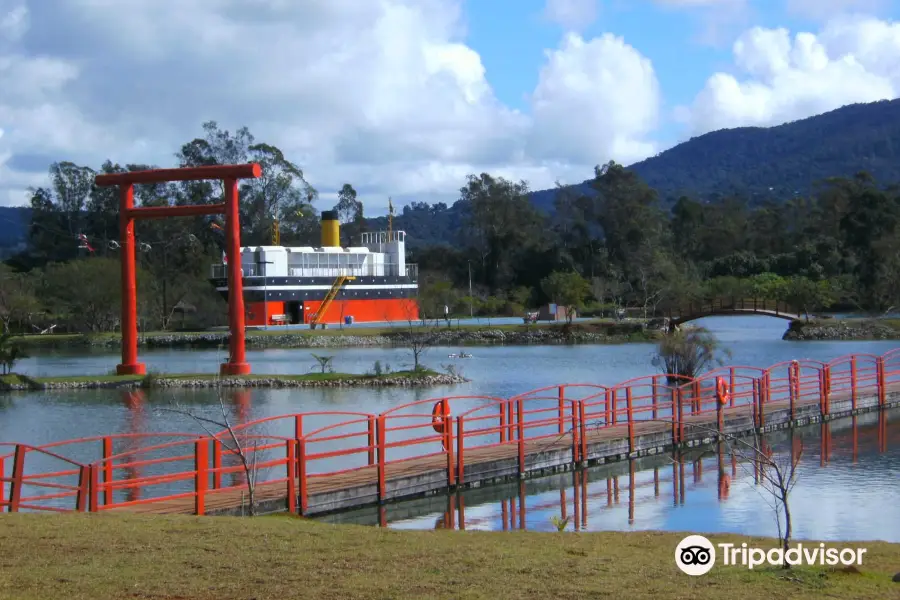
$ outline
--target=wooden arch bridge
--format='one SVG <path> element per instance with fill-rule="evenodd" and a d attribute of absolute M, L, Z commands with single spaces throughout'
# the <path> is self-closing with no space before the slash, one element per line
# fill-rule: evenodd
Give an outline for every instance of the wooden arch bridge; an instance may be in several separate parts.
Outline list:
<path fill-rule="evenodd" d="M 797 320 L 803 318 L 800 310 L 783 301 L 767 299 L 723 297 L 707 301 L 690 302 L 680 307 L 667 310 L 664 315 L 668 320 L 668 324 L 670 329 L 691 321 L 711 316 L 756 314 L 789 320 Z"/>

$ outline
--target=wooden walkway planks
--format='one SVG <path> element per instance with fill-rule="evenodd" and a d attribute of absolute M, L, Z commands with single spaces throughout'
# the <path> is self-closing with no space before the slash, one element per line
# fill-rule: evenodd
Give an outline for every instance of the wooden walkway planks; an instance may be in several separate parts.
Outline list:
<path fill-rule="evenodd" d="M 344 473 L 307 476 L 307 493 L 309 498 L 378 485 L 378 465 L 368 465 Z M 440 487 L 447 487 L 448 456 L 442 454 L 385 464 L 385 487 L 431 474 L 438 474 L 443 482 Z M 465 478 L 466 473 L 478 467 L 519 459 L 518 442 L 508 442 L 503 445 L 464 449 L 464 483 L 474 483 Z M 235 512 L 249 502 L 246 486 L 216 490 L 211 489 L 206 492 L 204 504 L 207 514 Z M 193 497 L 165 499 L 152 503 L 110 508 L 109 512 L 128 512 L 148 514 L 195 514 L 195 501 Z M 572 432 L 523 441 L 525 461 L 531 461 L 548 452 L 569 452 L 567 462 L 571 465 Z M 626 442 L 629 438 L 628 422 L 604 427 L 591 426 L 594 422 L 601 425 L 602 419 L 589 417 L 584 431 L 590 459 L 590 447 L 605 442 Z M 712 411 L 691 415 L 686 405 L 682 419 L 687 438 L 709 437 L 714 434 L 717 426 L 717 413 Z M 633 424 L 634 439 L 655 434 L 670 434 L 673 426 L 671 416 L 663 416 L 656 420 L 635 420 Z M 256 490 L 256 503 L 287 501 L 288 485 L 286 481 L 260 484 Z M 728 406 L 723 413 L 725 424 L 752 415 L 753 405 Z M 819 406 L 819 396 L 808 396 L 794 401 L 795 412 L 807 411 L 810 406 Z M 766 413 L 784 412 L 790 408 L 790 400 L 780 400 L 765 404 Z M 850 393 L 831 398 L 832 403 L 849 400 Z M 451 467 L 456 469 L 458 457 L 453 454 Z M 704 426 L 693 428 L 702 435 L 689 432 L 693 424 Z M 295 489 L 300 490 L 300 480 L 295 480 Z M 889 387 L 900 390 L 900 384 Z"/>

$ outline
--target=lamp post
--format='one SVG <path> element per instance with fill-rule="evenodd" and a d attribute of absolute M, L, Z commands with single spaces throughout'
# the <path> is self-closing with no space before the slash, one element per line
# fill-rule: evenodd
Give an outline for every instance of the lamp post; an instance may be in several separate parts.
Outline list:
<path fill-rule="evenodd" d="M 469 287 L 470 309 L 470 319 L 474 318 L 473 302 L 472 285 L 471 266 L 471 262 L 469 259 L 468 264 Z"/>

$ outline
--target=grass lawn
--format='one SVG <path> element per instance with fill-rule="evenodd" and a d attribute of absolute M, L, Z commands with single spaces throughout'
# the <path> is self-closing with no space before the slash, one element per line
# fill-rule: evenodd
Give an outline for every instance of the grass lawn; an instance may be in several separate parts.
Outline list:
<path fill-rule="evenodd" d="M 27 383 L 27 381 L 14 372 L 9 374 L 4 374 L 0 375 L 0 385 L 22 385 Z"/>
<path fill-rule="evenodd" d="M 886 327 L 900 331 L 900 319 L 892 318 L 870 318 L 854 317 L 852 318 L 843 318 L 839 319 L 835 318 L 811 318 L 808 322 L 804 319 L 800 319 L 792 321 L 793 326 L 805 327 L 809 326 L 822 327 L 839 327 L 843 326 L 854 327 L 858 327 L 868 325 L 877 325 Z"/>
<path fill-rule="evenodd" d="M 313 372 L 305 374 L 253 374 L 242 376 L 228 376 L 227 379 L 273 379 L 287 381 L 324 381 L 370 379 L 386 379 L 400 377 L 421 377 L 439 375 L 434 371 L 424 369 L 417 372 L 411 371 L 400 371 L 385 373 L 381 375 L 367 374 L 329 373 Z M 156 374 L 152 376 L 162 379 L 212 380 L 223 376 L 206 373 L 204 374 Z"/>
<path fill-rule="evenodd" d="M 147 517 L 113 515 L 41 515 L 11 514 L 0 517 L 0 598 L 90 600 L 118 598 L 159 599 L 254 599 L 312 598 L 325 600 L 403 598 L 525 599 L 542 598 L 581 600 L 591 598 L 642 600 L 769 599 L 900 599 L 900 583 L 891 583 L 891 576 L 900 569 L 900 545 L 882 543 L 846 544 L 868 548 L 860 573 L 834 572 L 831 567 L 796 567 L 789 571 L 718 566 L 705 576 L 689 577 L 675 567 L 673 550 L 684 534 L 648 532 L 618 533 L 564 533 L 424 531 L 400 531 L 357 526 L 333 526 L 297 518 Z M 768 547 L 773 541 L 714 535 L 712 541 L 748 541 L 752 546 Z"/>

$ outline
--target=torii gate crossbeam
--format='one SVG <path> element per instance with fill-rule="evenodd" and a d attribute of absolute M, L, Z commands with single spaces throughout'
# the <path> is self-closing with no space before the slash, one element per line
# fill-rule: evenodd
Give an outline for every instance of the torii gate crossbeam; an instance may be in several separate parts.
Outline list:
<path fill-rule="evenodd" d="M 136 171 L 96 175 L 95 184 L 100 187 L 119 185 L 120 206 L 119 210 L 120 228 L 122 302 L 121 314 L 122 363 L 116 366 L 119 375 L 142 375 L 146 373 L 146 364 L 138 362 L 137 343 L 137 322 L 136 265 L 134 231 L 134 220 L 142 218 L 160 218 L 225 214 L 226 252 L 228 264 L 229 297 L 228 302 L 230 338 L 228 362 L 221 365 L 221 375 L 242 375 L 250 373 L 250 365 L 246 362 L 243 288 L 240 249 L 240 233 L 238 179 L 260 178 L 262 172 L 259 163 Z M 224 203 L 206 205 L 134 207 L 134 185 L 191 180 L 222 180 L 225 193 Z"/>

